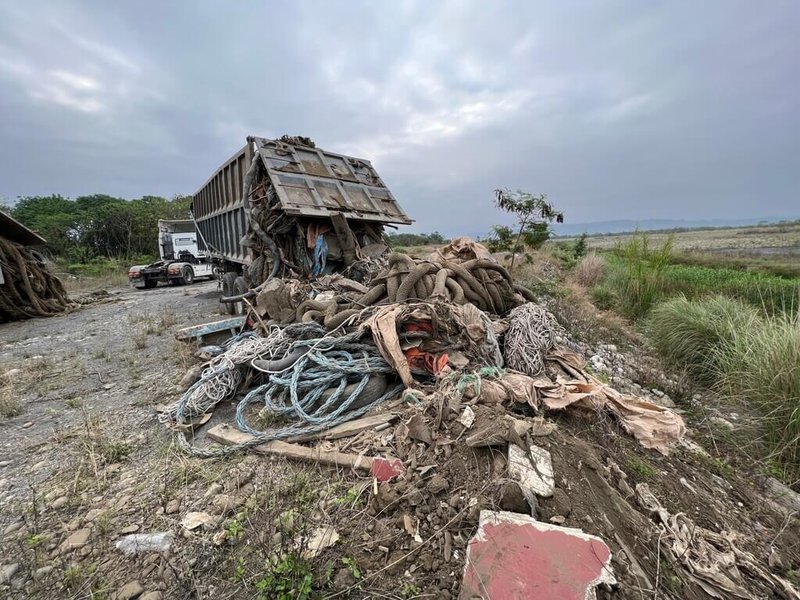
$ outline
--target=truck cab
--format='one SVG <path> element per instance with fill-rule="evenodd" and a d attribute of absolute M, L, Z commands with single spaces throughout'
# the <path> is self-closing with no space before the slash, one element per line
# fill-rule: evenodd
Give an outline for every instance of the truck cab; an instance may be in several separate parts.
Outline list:
<path fill-rule="evenodd" d="M 135 265 L 130 267 L 128 274 L 130 284 L 134 287 L 142 289 L 154 288 L 161 282 L 171 285 L 192 284 L 197 278 L 214 278 L 213 263 L 205 250 L 198 242 L 198 237 L 193 220 L 158 220 L 158 235 L 160 260 L 148 265 Z"/>

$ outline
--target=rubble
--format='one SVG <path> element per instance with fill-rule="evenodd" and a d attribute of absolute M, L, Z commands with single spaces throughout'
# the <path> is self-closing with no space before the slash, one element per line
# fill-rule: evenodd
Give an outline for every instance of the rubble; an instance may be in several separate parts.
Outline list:
<path fill-rule="evenodd" d="M 250 331 L 240 332 L 226 342 L 176 404 L 162 413 L 162 420 L 174 429 L 180 448 L 199 457 L 218 457 L 242 450 L 334 467 L 369 477 L 367 514 L 377 519 L 371 526 L 387 527 L 377 518 L 391 520 L 407 540 L 401 550 L 372 542 L 372 536 L 360 531 L 367 549 L 385 553 L 385 564 L 367 577 L 404 572 L 406 557 L 417 555 L 413 568 L 432 573 L 443 563 L 463 562 L 464 531 L 481 523 L 469 546 L 460 597 L 510 597 L 535 588 L 545 598 L 592 598 L 597 585 L 615 585 L 608 541 L 619 545 L 642 589 L 653 589 L 652 578 L 630 553 L 631 541 L 615 534 L 611 518 L 646 524 L 644 515 L 629 515 L 635 492 L 620 469 L 574 460 L 574 467 L 598 489 L 614 512 L 586 515 L 584 524 L 607 519 L 606 541 L 570 526 L 576 518 L 568 479 L 554 467 L 562 457 L 563 436 L 553 419 L 563 412 L 590 429 L 597 422 L 628 434 L 643 447 L 667 456 L 675 442 L 683 442 L 686 428 L 678 413 L 637 396 L 619 392 L 587 371 L 581 358 L 570 349 L 552 316 L 487 257 L 479 245 L 463 239 L 423 261 L 393 255 L 361 283 L 337 275 L 310 280 L 269 281 L 262 288 L 249 317 Z M 220 445 L 197 442 L 196 429 L 190 440 L 185 426 L 233 400 L 235 422 L 215 424 L 204 436 Z M 348 531 L 317 522 L 311 553 L 324 552 Z M 482 455 L 479 480 L 464 482 L 465 463 Z M 611 488 L 602 474 L 607 469 L 617 488 Z M 213 543 L 226 544 L 226 536 L 217 533 Z M 336 575 L 341 587 L 348 578 Z M 448 529 L 456 521 L 461 531 Z M 500 547 L 500 553 L 483 550 Z"/>

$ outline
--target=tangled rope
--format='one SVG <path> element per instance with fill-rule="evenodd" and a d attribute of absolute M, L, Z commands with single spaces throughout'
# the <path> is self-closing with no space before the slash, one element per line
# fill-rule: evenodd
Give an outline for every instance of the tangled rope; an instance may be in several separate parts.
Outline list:
<path fill-rule="evenodd" d="M 219 402 L 233 397 L 242 383 L 242 367 L 248 363 L 290 355 L 302 349 L 301 356 L 285 371 L 272 375 L 269 382 L 253 389 L 236 406 L 236 425 L 254 437 L 250 442 L 219 448 L 200 448 L 192 444 L 183 431 L 179 431 L 176 440 L 182 449 L 195 456 L 207 458 L 222 456 L 272 440 L 280 440 L 324 430 L 362 415 L 376 406 L 400 393 L 402 385 L 387 386 L 386 379 L 394 372 L 373 345 L 358 342 L 360 332 L 337 337 L 326 335 L 318 324 L 301 323 L 282 328 L 274 328 L 266 338 L 260 338 L 251 333 L 234 338 L 226 352 L 214 359 L 199 381 L 187 390 L 177 404 L 162 416 L 163 421 L 172 421 L 180 426 L 188 425 L 193 417 L 208 412 Z M 263 401 L 266 411 L 295 422 L 264 432 L 247 425 L 245 411 L 250 405 Z M 321 337 L 309 338 L 313 333 Z"/>
<path fill-rule="evenodd" d="M 554 325 L 548 312 L 539 305 L 532 303 L 527 303 L 512 310 L 509 315 L 509 327 L 506 332 L 504 344 L 506 364 L 510 368 L 532 376 L 540 375 L 544 368 L 544 356 L 554 345 Z"/>
<path fill-rule="evenodd" d="M 40 254 L 28 248 L 0 237 L 0 266 L 4 281 L 0 289 L 0 322 L 4 322 L 28 318 L 59 314 L 76 306 L 68 297 L 62 282 L 49 272 L 46 262 Z"/>
<path fill-rule="evenodd" d="M 233 397 L 242 381 L 243 377 L 240 367 L 271 348 L 277 335 L 262 338 L 251 332 L 246 332 L 233 337 L 225 342 L 226 351 L 211 360 L 208 367 L 204 369 L 199 380 L 186 390 L 179 401 L 168 410 L 162 413 L 159 418 L 161 422 L 182 425 L 190 423 L 192 419 L 208 412 L 220 402 Z"/>

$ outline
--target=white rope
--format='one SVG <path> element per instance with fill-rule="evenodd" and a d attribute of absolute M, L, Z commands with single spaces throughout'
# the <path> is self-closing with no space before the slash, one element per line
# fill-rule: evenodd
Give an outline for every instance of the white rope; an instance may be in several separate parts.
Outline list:
<path fill-rule="evenodd" d="M 544 356 L 554 346 L 554 324 L 550 315 L 545 309 L 534 303 L 527 303 L 513 309 L 509 315 L 509 327 L 506 332 L 504 345 L 505 351 L 506 365 L 510 368 L 534 376 L 541 374 L 544 368 Z"/>

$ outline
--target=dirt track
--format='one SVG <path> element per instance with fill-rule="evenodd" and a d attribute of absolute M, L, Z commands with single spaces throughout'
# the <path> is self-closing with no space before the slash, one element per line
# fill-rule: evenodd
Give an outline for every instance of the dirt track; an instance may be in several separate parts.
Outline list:
<path fill-rule="evenodd" d="M 45 513 L 64 523 L 84 502 L 63 484 L 65 476 L 96 478 L 105 463 L 113 464 L 113 456 L 103 457 L 103 453 L 125 455 L 133 468 L 143 457 L 169 441 L 169 434 L 159 425 L 152 405 L 176 399 L 176 382 L 182 376 L 187 347 L 174 340 L 173 334 L 178 328 L 215 319 L 220 315 L 216 282 L 205 282 L 186 287 L 160 287 L 154 290 L 113 289 L 107 301 L 85 306 L 63 316 L 0 324 L 0 375 L 5 374 L 5 393 L 17 401 L 22 412 L 16 416 L 0 419 L 2 447 L 0 454 L 0 524 L 2 564 L 26 561 L 14 544 L 19 541 L 18 532 L 31 528 L 15 529 L 34 503 Z M 32 535 L 47 535 L 46 548 L 59 544 L 62 532 L 28 532 L 23 540 L 30 547 Z M 44 499 L 55 488 L 68 500 L 62 509 L 52 509 L 54 498 Z M 80 487 L 74 480 L 73 492 Z M 75 472 L 75 463 L 82 466 Z"/>
<path fill-rule="evenodd" d="M 31 370 L 36 376 L 27 380 L 23 389 L 19 389 L 24 413 L 0 423 L 3 434 L 4 460 L 11 460 L 2 476 L 12 482 L 16 473 L 27 473 L 30 461 L 38 456 L 32 451 L 50 441 L 54 430 L 68 429 L 82 420 L 81 405 L 90 411 L 111 416 L 132 435 L 153 419 L 152 408 L 144 408 L 162 394 L 171 392 L 176 380 L 176 344 L 171 334 L 178 328 L 214 319 L 218 308 L 216 282 L 206 282 L 187 287 L 162 287 L 152 290 L 120 289 L 113 292 L 109 302 L 90 305 L 58 317 L 17 322 L 0 325 L 0 373 L 20 368 L 19 378 L 25 380 Z"/>

